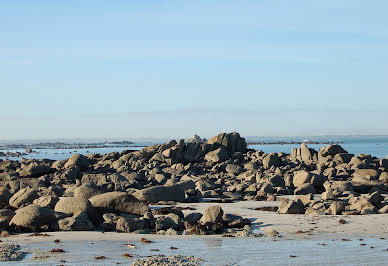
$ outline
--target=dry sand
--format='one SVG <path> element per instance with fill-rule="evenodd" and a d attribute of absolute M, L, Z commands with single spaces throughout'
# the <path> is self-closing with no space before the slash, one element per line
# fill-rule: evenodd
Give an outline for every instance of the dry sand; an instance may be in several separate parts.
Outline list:
<path fill-rule="evenodd" d="M 194 211 L 183 211 L 185 215 L 191 212 L 198 212 L 203 213 L 205 209 L 213 205 L 220 205 L 225 213 L 237 214 L 245 218 L 251 219 L 254 227 L 261 228 L 271 228 L 285 234 L 295 234 L 298 230 L 307 231 L 314 228 L 311 233 L 330 233 L 353 234 L 361 234 L 384 235 L 388 235 L 388 214 L 364 215 L 315 215 L 293 214 L 279 214 L 275 212 L 263 211 L 254 210 L 255 208 L 280 205 L 280 201 L 273 202 L 259 201 L 241 201 L 233 203 L 181 203 L 176 206 L 183 207 L 192 207 L 197 209 Z M 343 219 L 347 222 L 344 225 L 339 223 L 339 219 Z M 294 196 L 287 196 L 288 199 Z"/>

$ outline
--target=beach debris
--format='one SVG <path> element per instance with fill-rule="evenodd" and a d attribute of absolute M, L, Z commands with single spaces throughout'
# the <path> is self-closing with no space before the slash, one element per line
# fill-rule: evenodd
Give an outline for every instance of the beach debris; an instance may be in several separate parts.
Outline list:
<path fill-rule="evenodd" d="M 346 224 L 347 223 L 344 219 L 340 219 L 339 222 L 341 224 Z"/>
<path fill-rule="evenodd" d="M 225 234 L 221 237 L 228 238 L 233 238 L 236 236 L 229 234 Z"/>
<path fill-rule="evenodd" d="M 172 246 L 169 248 L 172 250 L 177 250 L 179 248 Z"/>
<path fill-rule="evenodd" d="M 372 246 L 371 245 L 370 249 L 374 249 L 376 247 Z"/>
<path fill-rule="evenodd" d="M 324 243 L 318 243 L 318 245 L 322 246 L 326 246 L 328 244 Z"/>
<path fill-rule="evenodd" d="M 149 240 L 145 238 L 141 238 L 140 241 L 143 243 L 148 243 L 146 244 L 154 243 L 154 241 Z"/>
<path fill-rule="evenodd" d="M 0 245 L 0 261 L 18 261 L 23 260 L 25 256 L 27 253 L 20 250 L 20 246 L 18 245 L 2 243 Z"/>
<path fill-rule="evenodd" d="M 361 242 L 360 246 L 366 246 L 368 244 L 362 243 Z"/>
<path fill-rule="evenodd" d="M 62 242 L 58 239 L 56 239 L 52 242 L 57 243 L 59 243 Z"/>
<path fill-rule="evenodd" d="M 295 233 L 298 234 L 300 234 L 307 233 L 301 230 L 299 230 Z"/>
<path fill-rule="evenodd" d="M 36 237 L 41 236 L 42 237 L 46 237 L 51 236 L 49 234 L 45 233 L 41 234 L 43 233 L 34 233 L 28 236 L 32 237 Z"/>
<path fill-rule="evenodd" d="M 98 260 L 106 259 L 106 257 L 104 256 L 95 256 L 95 259 Z"/>
<path fill-rule="evenodd" d="M 128 242 L 126 245 L 130 248 L 135 248 L 136 246 L 135 245 Z"/>
<path fill-rule="evenodd" d="M 273 206 L 269 206 L 265 207 L 261 207 L 255 208 L 253 209 L 259 211 L 264 211 L 277 212 L 278 208 L 279 207 Z"/>
<path fill-rule="evenodd" d="M 385 240 L 385 238 L 383 237 L 378 238 L 381 240 Z"/>
<path fill-rule="evenodd" d="M 38 255 L 33 257 L 32 256 L 32 260 L 41 260 L 46 259 L 51 257 L 47 255 Z"/>
<path fill-rule="evenodd" d="M 197 266 L 201 265 L 204 261 L 203 259 L 192 256 L 186 256 L 178 255 L 170 256 L 166 256 L 154 255 L 156 256 L 151 256 L 146 258 L 140 259 L 136 259 L 131 266 L 157 265 L 178 265 L 193 266 Z"/>
<path fill-rule="evenodd" d="M 8 231 L 1 231 L 0 236 L 0 237 L 5 238 L 10 236 L 8 235 L 10 235 Z"/>
<path fill-rule="evenodd" d="M 122 257 L 126 257 L 129 258 L 133 257 L 133 255 L 126 253 L 122 254 Z"/>
<path fill-rule="evenodd" d="M 157 252 L 161 250 L 158 249 L 152 249 L 149 251 Z"/>
<path fill-rule="evenodd" d="M 296 258 L 298 256 L 293 255 L 289 255 L 290 258 Z"/>
<path fill-rule="evenodd" d="M 48 252 L 53 253 L 64 253 L 65 251 L 64 250 L 59 248 L 54 248 L 56 249 L 52 249 Z"/>
<path fill-rule="evenodd" d="M 344 239 L 340 239 L 345 242 L 348 241 L 352 241 L 350 239 L 342 238 Z"/>

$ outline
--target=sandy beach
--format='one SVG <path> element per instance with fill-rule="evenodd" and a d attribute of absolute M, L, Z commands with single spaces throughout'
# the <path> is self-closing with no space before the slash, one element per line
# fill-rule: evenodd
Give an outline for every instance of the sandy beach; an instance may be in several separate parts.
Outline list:
<path fill-rule="evenodd" d="M 279 232 L 279 237 L 260 236 L 256 237 L 239 237 L 227 238 L 222 235 L 210 235 L 206 236 L 186 235 L 165 236 L 152 234 L 143 234 L 108 232 L 47 232 L 48 236 L 33 236 L 29 233 L 25 234 L 13 235 L 7 238 L 2 238 L 2 242 L 17 244 L 28 254 L 24 260 L 17 262 L 4 262 L 0 265 L 18 264 L 29 265 L 111 265 L 120 264 L 129 265 L 137 258 L 144 258 L 157 255 L 189 255 L 204 259 L 202 265 L 282 265 L 286 264 L 295 265 L 308 265 L 312 263 L 319 265 L 335 264 L 344 265 L 364 264 L 371 265 L 383 265 L 388 257 L 388 214 L 376 215 L 358 215 L 340 216 L 281 214 L 274 212 L 253 210 L 259 207 L 278 206 L 279 202 L 240 201 L 235 203 L 181 203 L 177 206 L 194 208 L 199 212 L 213 205 L 220 205 L 228 213 L 235 213 L 251 219 L 253 231 L 259 235 L 264 234 L 269 229 L 273 229 Z M 349 256 L 348 252 L 358 253 L 357 263 Z M 64 249 L 64 253 L 50 253 L 50 249 Z M 145 238 L 154 242 L 149 244 L 141 242 L 141 238 Z M 344 219 L 346 224 L 339 223 L 339 219 Z M 127 243 L 134 244 L 134 248 L 128 247 Z M 185 210 L 185 215 L 194 212 Z M 122 257 L 127 253 L 132 257 Z M 105 259 L 95 259 L 103 255 Z M 56 244 L 54 240 L 61 241 Z"/>

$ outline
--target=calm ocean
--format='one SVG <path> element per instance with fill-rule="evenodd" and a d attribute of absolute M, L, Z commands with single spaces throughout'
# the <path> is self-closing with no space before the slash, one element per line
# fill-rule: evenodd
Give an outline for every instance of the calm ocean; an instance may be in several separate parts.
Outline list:
<path fill-rule="evenodd" d="M 280 137 L 269 138 L 271 137 L 254 138 L 250 137 L 246 139 L 250 142 L 262 142 L 266 143 L 300 141 L 309 140 L 318 142 L 329 141 L 338 141 L 342 142 L 341 146 L 350 153 L 357 155 L 361 153 L 368 154 L 380 158 L 385 158 L 388 154 L 388 136 L 364 136 L 360 137 Z M 125 150 L 137 150 L 142 149 L 142 147 L 130 146 L 125 147 L 108 147 L 100 148 L 78 149 L 35 149 L 36 153 L 32 153 L 18 158 L 16 157 L 8 157 L 8 159 L 16 160 L 23 158 L 62 160 L 67 158 L 74 154 L 92 154 L 90 153 L 104 154 L 114 152 L 119 152 Z M 279 152 L 290 153 L 292 148 L 301 147 L 297 144 L 264 144 L 262 145 L 250 145 L 249 148 L 263 151 L 267 153 L 274 152 Z M 328 144 L 309 144 L 308 147 L 318 151 L 320 148 L 325 146 Z M 0 152 L 19 152 L 23 153 L 25 149 L 11 149 L 7 150 L 0 150 Z M 0 159 L 6 159 L 6 157 L 0 157 Z"/>

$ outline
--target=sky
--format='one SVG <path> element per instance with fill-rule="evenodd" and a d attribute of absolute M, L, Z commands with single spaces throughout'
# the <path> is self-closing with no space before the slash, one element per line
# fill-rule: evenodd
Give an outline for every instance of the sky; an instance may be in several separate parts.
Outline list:
<path fill-rule="evenodd" d="M 0 1 L 0 139 L 15 139 L 157 137 L 169 138 L 186 137 L 196 134 L 207 138 L 222 132 L 236 131 L 245 136 L 288 136 L 370 134 L 388 134 L 388 1 L 334 0 L 317 1 L 305 0 L 210 1 L 206 0 L 184 1 L 96 1 L 21 1 Z"/>

